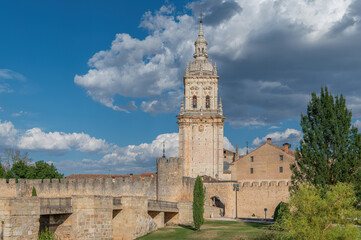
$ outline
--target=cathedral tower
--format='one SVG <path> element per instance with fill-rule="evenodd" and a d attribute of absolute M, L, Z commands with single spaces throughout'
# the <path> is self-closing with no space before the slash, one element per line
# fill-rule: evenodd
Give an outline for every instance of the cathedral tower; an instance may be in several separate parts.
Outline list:
<path fill-rule="evenodd" d="M 219 77 L 217 73 L 216 65 L 208 61 L 207 47 L 208 43 L 204 37 L 201 19 L 198 37 L 195 42 L 194 61 L 187 64 L 186 71 L 184 78 L 184 99 L 181 103 L 180 115 L 178 116 L 179 134 L 179 157 L 184 159 L 184 176 L 195 177 L 205 175 L 218 179 L 223 179 L 223 133 L 224 119 L 221 100 L 218 101 L 218 83 Z"/>

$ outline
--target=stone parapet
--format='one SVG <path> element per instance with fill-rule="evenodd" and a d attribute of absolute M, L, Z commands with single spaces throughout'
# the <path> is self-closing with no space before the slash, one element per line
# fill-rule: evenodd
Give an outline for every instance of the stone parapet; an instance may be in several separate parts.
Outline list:
<path fill-rule="evenodd" d="M 42 180 L 38 179 L 34 180 L 26 179 L 19 179 L 17 184 L 14 179 L 10 179 L 8 184 L 5 179 L 0 179 L 0 196 L 9 197 L 31 197 L 33 187 L 35 187 L 38 197 L 44 197 L 48 198 L 55 197 L 70 197 L 73 195 L 92 195 L 115 196 L 129 195 L 140 196 L 145 196 L 151 199 L 155 199 L 155 195 L 156 183 L 152 176 L 145 177 L 123 178 L 110 179 L 112 178 L 86 179 L 46 179 Z"/>

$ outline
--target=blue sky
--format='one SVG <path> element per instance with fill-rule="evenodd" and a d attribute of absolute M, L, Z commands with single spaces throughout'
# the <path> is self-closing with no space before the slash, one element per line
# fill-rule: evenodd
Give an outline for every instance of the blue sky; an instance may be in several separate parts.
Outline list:
<path fill-rule="evenodd" d="M 196 38 L 198 25 L 197 20 L 200 11 L 204 12 L 205 37 L 208 41 L 210 58 L 217 63 L 220 80 L 220 93 L 227 118 L 224 133 L 227 138 L 226 147 L 231 149 L 238 143 L 244 152 L 247 140 L 253 149 L 263 142 L 266 137 L 272 137 L 277 145 L 288 141 L 295 145 L 302 136 L 299 125 L 300 113 L 305 110 L 312 91 L 319 92 L 321 86 L 328 86 L 332 93 L 345 95 L 349 108 L 353 110 L 354 121 L 357 125 L 361 116 L 360 77 L 361 50 L 359 40 L 361 36 L 361 4 L 352 0 L 294 0 L 284 1 L 218 0 L 196 1 L 0 1 L 0 150 L 15 148 L 29 152 L 34 161 L 41 160 L 51 161 L 66 175 L 73 173 L 134 173 L 154 171 L 155 158 L 161 155 L 161 142 L 166 141 L 168 156 L 177 155 L 177 131 L 176 116 L 182 94 L 182 79 L 186 62 L 192 59 L 193 43 Z"/>

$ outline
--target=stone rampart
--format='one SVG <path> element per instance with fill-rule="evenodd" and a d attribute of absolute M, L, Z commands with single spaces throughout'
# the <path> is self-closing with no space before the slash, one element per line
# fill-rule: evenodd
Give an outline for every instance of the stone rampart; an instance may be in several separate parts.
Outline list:
<path fill-rule="evenodd" d="M 144 196 L 149 198 L 147 199 L 155 199 L 156 187 L 156 181 L 150 176 L 145 177 L 123 178 L 110 179 L 112 178 L 103 179 L 105 178 L 95 179 L 46 179 L 42 180 L 36 179 L 37 180 L 19 179 L 17 184 L 14 179 L 10 179 L 8 184 L 5 179 L 0 179 L 0 197 L 27 197 L 31 196 L 33 187 L 35 187 L 38 197 L 44 197 L 48 198 L 55 197 L 69 197 L 73 195 L 93 195 L 116 196 L 122 196 L 126 195 L 137 196 Z"/>
<path fill-rule="evenodd" d="M 253 217 L 258 218 L 264 218 L 265 214 L 264 209 L 267 208 L 267 218 L 271 218 L 277 205 L 281 201 L 287 202 L 289 199 L 289 187 L 291 183 L 288 181 L 244 181 L 240 182 L 230 181 L 216 181 L 212 182 L 206 182 L 204 183 L 206 190 L 206 201 L 204 205 L 211 206 L 215 203 L 211 198 L 217 197 L 225 207 L 225 217 L 236 217 L 236 194 L 233 190 L 233 184 L 239 184 L 239 190 L 237 193 L 237 216 L 243 218 L 249 218 Z"/>

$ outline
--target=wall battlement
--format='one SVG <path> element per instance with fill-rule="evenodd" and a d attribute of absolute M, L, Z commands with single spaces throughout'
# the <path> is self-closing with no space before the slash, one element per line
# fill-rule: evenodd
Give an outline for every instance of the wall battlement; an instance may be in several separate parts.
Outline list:
<path fill-rule="evenodd" d="M 127 195 L 138 196 L 146 196 L 150 199 L 155 199 L 155 193 L 156 181 L 151 176 L 141 177 L 137 177 L 117 178 L 113 179 L 109 178 L 90 179 L 43 179 L 45 180 L 37 179 L 33 180 L 25 179 L 18 179 L 18 183 L 16 183 L 15 179 L 10 179 L 8 184 L 5 179 L 0 179 L 0 196 L 9 197 L 16 197 L 31 196 L 33 187 L 35 187 L 38 197 L 67 197 L 73 195 L 98 195 L 121 196 Z"/>

